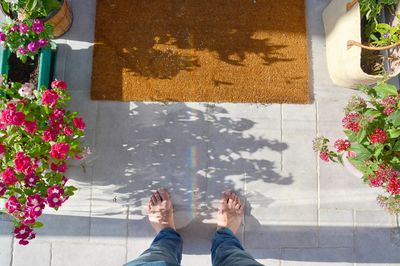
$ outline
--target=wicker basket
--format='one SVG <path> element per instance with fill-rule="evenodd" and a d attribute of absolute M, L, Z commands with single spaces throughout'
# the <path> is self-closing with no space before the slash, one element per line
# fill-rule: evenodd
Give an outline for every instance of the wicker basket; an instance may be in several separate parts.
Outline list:
<path fill-rule="evenodd" d="M 50 22 L 53 26 L 53 34 L 54 38 L 58 38 L 64 34 L 69 30 L 72 25 L 73 21 L 73 15 L 72 10 L 70 4 L 68 0 L 64 0 L 62 3 L 61 7 L 56 12 L 45 19 L 45 22 Z"/>

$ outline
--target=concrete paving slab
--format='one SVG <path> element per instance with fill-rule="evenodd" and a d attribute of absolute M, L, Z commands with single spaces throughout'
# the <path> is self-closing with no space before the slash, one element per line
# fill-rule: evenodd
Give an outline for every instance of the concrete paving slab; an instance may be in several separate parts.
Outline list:
<path fill-rule="evenodd" d="M 316 249 L 284 249 L 282 257 L 283 259 L 282 265 L 287 266 L 315 265 L 316 266 L 353 266 L 353 250 L 350 248 L 318 248 Z"/>
<path fill-rule="evenodd" d="M 21 246 L 16 242 L 14 243 L 13 258 L 13 262 L 12 266 L 25 266 L 29 262 L 30 265 L 34 265 L 43 266 L 51 265 L 51 244 L 43 242 L 36 241 L 32 241 L 28 246 Z"/>
<path fill-rule="evenodd" d="M 52 260 L 52 266 L 70 266 L 81 265 L 83 261 L 85 265 L 90 266 L 106 265 L 113 266 L 119 266 L 123 265 L 126 261 L 126 248 L 123 246 L 114 245 L 84 244 L 54 243 L 53 245 Z"/>
<path fill-rule="evenodd" d="M 0 223 L 0 265 L 11 265 L 12 261 L 13 249 L 13 236 L 12 232 L 14 228 L 12 222 L 2 221 Z"/>
<path fill-rule="evenodd" d="M 320 209 L 319 214 L 319 247 L 354 247 L 354 217 L 354 210 L 324 209 Z"/>

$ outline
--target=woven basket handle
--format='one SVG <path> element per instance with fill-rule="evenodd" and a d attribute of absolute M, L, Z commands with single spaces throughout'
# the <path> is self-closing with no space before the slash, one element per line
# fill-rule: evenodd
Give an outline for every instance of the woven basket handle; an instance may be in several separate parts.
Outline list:
<path fill-rule="evenodd" d="M 351 10 L 353 7 L 358 1 L 359 0 L 352 0 L 352 1 L 347 3 L 346 6 L 347 11 Z"/>
<path fill-rule="evenodd" d="M 400 42 L 395 43 L 390 45 L 381 47 L 367 46 L 353 40 L 349 40 L 347 43 L 347 49 L 349 49 L 353 47 L 353 46 L 357 46 L 367 50 L 379 51 L 386 50 L 400 46 Z"/>

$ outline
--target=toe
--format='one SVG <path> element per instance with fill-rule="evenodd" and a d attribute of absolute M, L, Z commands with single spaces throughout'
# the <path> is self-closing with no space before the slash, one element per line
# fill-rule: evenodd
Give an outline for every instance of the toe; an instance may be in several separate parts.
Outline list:
<path fill-rule="evenodd" d="M 157 204 L 157 201 L 155 196 L 154 193 L 153 193 L 150 199 L 149 203 L 150 207 L 151 207 Z"/>
<path fill-rule="evenodd" d="M 156 204 L 160 204 L 162 201 L 162 199 L 159 192 L 158 191 L 154 193 L 156 200 Z"/>
<path fill-rule="evenodd" d="M 162 200 L 169 201 L 170 201 L 170 197 L 169 194 L 165 188 L 160 188 L 162 189 L 158 189 L 160 190 L 158 191 L 162 199 Z"/>

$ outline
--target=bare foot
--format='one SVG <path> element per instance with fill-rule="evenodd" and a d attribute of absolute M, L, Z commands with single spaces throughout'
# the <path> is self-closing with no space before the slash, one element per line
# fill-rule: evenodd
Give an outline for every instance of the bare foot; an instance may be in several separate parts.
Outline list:
<path fill-rule="evenodd" d="M 175 226 L 173 216 L 173 206 L 168 192 L 163 188 L 161 188 L 154 192 L 149 201 L 148 208 L 148 214 L 150 223 L 157 233 L 165 228 L 171 228 L 175 230 Z"/>
<path fill-rule="evenodd" d="M 236 234 L 241 224 L 243 217 L 244 205 L 242 205 L 240 200 L 238 196 L 233 192 L 224 192 L 219 207 L 217 221 L 217 228 L 219 229 L 223 227 L 229 228 L 232 232 Z"/>

